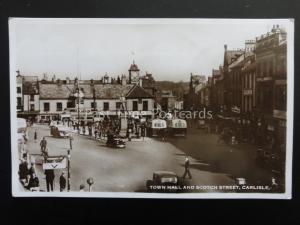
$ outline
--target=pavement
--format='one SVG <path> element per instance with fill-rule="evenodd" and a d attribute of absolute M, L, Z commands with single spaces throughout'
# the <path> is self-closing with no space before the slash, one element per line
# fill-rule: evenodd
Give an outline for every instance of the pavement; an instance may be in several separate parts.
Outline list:
<path fill-rule="evenodd" d="M 175 138 L 165 141 L 159 139 L 147 138 L 134 141 L 126 141 L 126 149 L 115 149 L 106 147 L 104 140 L 96 140 L 91 137 L 83 135 L 78 135 L 75 131 L 74 135 L 73 148 L 71 152 L 71 191 L 78 191 L 80 184 L 85 184 L 85 191 L 89 190 L 86 181 L 90 176 L 94 179 L 93 191 L 104 192 L 134 192 L 144 190 L 145 186 L 147 180 L 152 178 L 153 172 L 159 170 L 166 170 L 175 172 L 177 175 L 182 176 L 184 169 L 184 157 L 189 154 L 190 158 L 191 171 L 193 178 L 185 180 L 187 184 L 192 185 L 206 186 L 221 185 L 235 185 L 234 177 L 226 170 L 215 170 L 214 160 L 207 160 L 217 153 L 209 148 L 207 153 L 207 146 L 204 154 L 202 146 L 212 145 L 208 143 L 214 141 L 215 137 L 203 137 L 199 138 L 199 134 L 191 134 L 184 138 Z M 27 145 L 27 150 L 37 161 L 41 161 L 39 142 L 44 135 L 48 143 L 49 155 L 66 155 L 69 148 L 69 140 L 66 138 L 53 138 L 50 134 L 50 130 L 48 126 L 34 124 L 29 130 L 29 139 Z M 41 165 L 37 164 L 36 169 L 41 185 L 41 190 L 46 190 L 45 177 Z M 63 170 L 59 169 L 55 171 L 55 191 L 59 191 L 58 179 Z M 38 141 L 34 142 L 33 137 L 35 128 L 38 134 Z M 202 190 L 198 192 L 213 192 L 216 190 Z"/>

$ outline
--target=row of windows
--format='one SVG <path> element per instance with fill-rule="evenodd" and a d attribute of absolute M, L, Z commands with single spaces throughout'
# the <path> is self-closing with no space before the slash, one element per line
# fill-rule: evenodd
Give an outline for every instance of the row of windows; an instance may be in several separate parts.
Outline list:
<path fill-rule="evenodd" d="M 275 59 L 265 60 L 263 62 L 257 63 L 256 72 L 258 76 L 274 76 L 274 74 L 280 76 L 285 76 L 286 74 L 287 67 L 286 62 L 286 57 L 281 57 L 283 58 L 278 58 L 278 59 L 275 64 Z"/>
<path fill-rule="evenodd" d="M 144 111 L 148 111 L 148 101 L 143 101 L 142 104 L 142 110 Z M 110 106 L 109 102 L 103 102 L 103 110 L 106 111 L 110 110 Z M 57 102 L 56 105 L 56 111 L 63 111 L 62 102 Z M 138 101 L 133 101 L 132 110 L 133 111 L 138 111 Z M 44 111 L 50 111 L 50 104 L 49 102 L 45 102 L 44 105 Z M 123 109 L 122 103 L 120 102 L 116 102 L 116 109 L 119 110 Z M 97 102 L 91 102 L 91 108 L 97 108 Z M 71 107 L 72 106 L 69 104 L 67 104 L 67 107 Z M 72 107 L 74 107 L 74 103 L 73 105 Z"/>

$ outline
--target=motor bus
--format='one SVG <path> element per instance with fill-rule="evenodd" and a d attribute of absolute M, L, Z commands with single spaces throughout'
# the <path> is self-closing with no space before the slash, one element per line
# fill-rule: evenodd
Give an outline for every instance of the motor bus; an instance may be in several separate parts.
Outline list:
<path fill-rule="evenodd" d="M 93 122 L 98 122 L 103 121 L 105 116 L 104 113 L 100 112 L 94 112 L 93 115 Z"/>
<path fill-rule="evenodd" d="M 171 136 L 186 136 L 187 132 L 187 124 L 186 120 L 182 119 L 171 119 L 173 120 L 169 120 L 167 124 L 168 130 L 168 134 Z"/>
<path fill-rule="evenodd" d="M 98 118 L 97 112 L 94 111 L 88 108 L 80 108 L 79 111 L 79 119 L 78 116 L 78 108 L 67 108 L 64 114 L 61 114 L 61 118 L 67 120 L 68 120 L 69 117 L 69 120 L 75 122 L 76 124 L 78 120 L 80 121 L 84 121 L 85 125 L 87 125 L 91 123 L 96 122 L 94 118 L 96 117 L 96 121 Z"/>
<path fill-rule="evenodd" d="M 149 122 L 147 125 L 147 132 L 148 136 L 153 137 L 160 137 L 165 135 L 167 131 L 167 124 L 165 120 L 159 119 L 154 119 L 150 121 Z"/>

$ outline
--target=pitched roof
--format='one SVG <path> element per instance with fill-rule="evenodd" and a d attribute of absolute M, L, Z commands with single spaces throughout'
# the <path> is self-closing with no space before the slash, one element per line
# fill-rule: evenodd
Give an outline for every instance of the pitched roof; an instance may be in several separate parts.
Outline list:
<path fill-rule="evenodd" d="M 105 99 L 110 99 L 108 98 L 116 99 L 122 97 L 120 96 L 124 96 L 124 98 L 133 87 L 135 85 L 131 84 L 122 85 L 118 84 L 100 84 L 98 85 L 94 85 L 96 98 Z M 88 98 L 92 98 L 93 96 L 92 89 L 86 88 L 84 88 L 85 96 Z M 92 91 L 87 94 L 85 91 L 87 90 L 91 90 Z"/>
<path fill-rule="evenodd" d="M 229 70 L 233 69 L 234 68 L 238 67 L 238 66 L 240 63 L 241 62 L 245 59 L 245 54 L 243 54 L 239 55 L 230 65 L 229 63 Z"/>
<path fill-rule="evenodd" d="M 228 64 L 229 65 L 242 55 L 245 52 L 242 50 L 227 50 L 225 53 L 225 58 Z"/>
<path fill-rule="evenodd" d="M 94 96 L 93 90 L 95 89 L 95 97 L 98 99 L 116 99 L 122 96 L 126 96 L 129 91 L 131 90 L 134 85 L 132 84 L 121 85 L 119 84 L 97 84 L 93 85 L 89 84 L 79 84 L 79 88 L 84 92 L 84 98 L 93 98 Z M 75 93 L 77 89 L 77 85 L 73 84 L 61 84 L 53 83 L 51 84 L 39 83 L 40 95 L 40 99 L 67 99 Z"/>
<path fill-rule="evenodd" d="M 40 95 L 40 99 L 68 99 L 73 94 L 75 89 L 75 85 L 73 84 L 61 84 L 61 85 L 54 83 L 48 84 L 50 83 L 41 83 L 40 81 L 39 85 Z"/>
<path fill-rule="evenodd" d="M 128 93 L 126 96 L 126 98 L 153 98 L 153 96 L 144 89 L 138 85 L 135 85 Z"/>
<path fill-rule="evenodd" d="M 38 94 L 38 86 L 37 82 L 35 82 L 25 81 L 23 84 L 23 94 L 26 95 L 34 94 Z"/>
<path fill-rule="evenodd" d="M 132 64 L 131 65 L 129 71 L 139 71 L 139 70 L 138 66 L 134 63 Z"/>

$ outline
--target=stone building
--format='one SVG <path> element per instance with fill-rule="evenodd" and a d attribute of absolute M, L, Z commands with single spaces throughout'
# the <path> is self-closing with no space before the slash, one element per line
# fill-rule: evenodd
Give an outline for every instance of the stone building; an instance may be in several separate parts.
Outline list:
<path fill-rule="evenodd" d="M 136 64 L 131 64 L 129 71 L 129 79 L 124 75 L 116 79 L 105 74 L 100 80 L 80 80 L 76 79 L 72 80 L 68 78 L 64 80 L 53 78 L 49 80 L 45 77 L 40 81 L 25 81 L 30 76 L 23 76 L 21 85 L 19 83 L 21 79 L 17 77 L 17 93 L 19 90 L 21 86 L 22 97 L 22 107 L 32 114 L 37 121 L 43 120 L 56 119 L 67 110 L 77 109 L 84 110 L 103 112 L 108 116 L 113 117 L 119 116 L 121 111 L 129 116 L 133 115 L 148 118 L 152 118 L 155 105 L 155 97 L 140 85 L 141 83 L 139 75 L 139 70 Z M 24 116 L 24 112 L 19 112 L 18 116 Z M 81 97 L 79 101 L 78 93 Z"/>
<path fill-rule="evenodd" d="M 276 140 L 276 146 L 280 146 L 285 143 L 286 129 L 287 90 L 287 48 L 286 31 L 278 25 L 275 25 L 271 31 L 266 34 L 262 35 L 256 39 L 256 47 L 255 51 L 256 59 L 256 98 L 257 106 L 255 111 L 255 115 L 261 125 L 263 134 L 269 141 Z"/>

